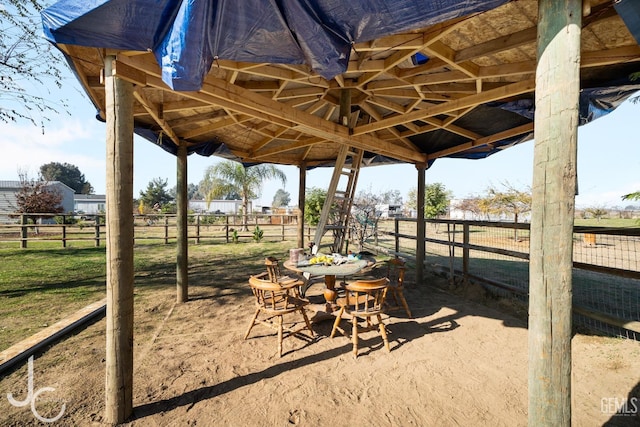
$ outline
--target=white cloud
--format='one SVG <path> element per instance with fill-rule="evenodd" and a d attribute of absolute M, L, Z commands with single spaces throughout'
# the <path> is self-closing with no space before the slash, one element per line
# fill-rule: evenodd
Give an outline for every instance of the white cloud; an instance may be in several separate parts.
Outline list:
<path fill-rule="evenodd" d="M 99 129 L 70 118 L 45 126 L 44 135 L 41 128 L 30 125 L 4 125 L 0 134 L 0 145 L 2 149 L 0 159 L 0 180 L 13 180 L 18 179 L 18 170 L 27 172 L 30 177 L 37 176 L 40 166 L 50 162 L 64 162 L 76 165 L 94 187 L 100 186 L 104 187 L 104 173 L 105 167 L 104 154 L 104 136 L 98 134 Z"/>

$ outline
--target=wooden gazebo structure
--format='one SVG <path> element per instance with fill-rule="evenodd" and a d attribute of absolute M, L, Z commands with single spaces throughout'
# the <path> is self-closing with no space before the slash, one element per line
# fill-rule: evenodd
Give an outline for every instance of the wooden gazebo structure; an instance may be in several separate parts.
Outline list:
<path fill-rule="evenodd" d="M 336 17 L 323 8 L 324 1 L 298 2 L 315 11 L 318 28 L 326 29 L 347 16 L 366 28 L 335 25 L 327 34 L 343 42 L 325 53 L 312 49 L 328 41 L 304 39 L 304 25 L 291 30 L 293 45 L 300 47 L 304 60 L 252 57 L 254 37 L 267 45 L 292 42 L 288 38 L 268 38 L 269 26 L 248 35 L 244 45 L 217 50 L 226 40 L 224 30 L 216 31 L 223 41 L 213 41 L 207 28 L 167 39 L 156 46 L 126 42 L 134 34 L 146 34 L 141 22 L 164 18 L 179 19 L 189 12 L 186 6 L 170 11 L 171 2 L 104 0 L 104 6 L 65 17 L 66 0 L 44 11 L 45 32 L 66 56 L 107 127 L 108 271 L 106 420 L 122 423 L 132 412 L 133 269 L 132 222 L 134 131 L 177 156 L 179 227 L 177 286 L 179 301 L 187 301 L 186 176 L 187 154 L 217 155 L 247 164 L 266 163 L 297 165 L 300 169 L 300 197 L 304 198 L 305 172 L 309 167 L 332 166 L 342 145 L 364 150 L 364 165 L 404 162 L 416 165 L 419 205 L 424 206 L 425 169 L 440 157 L 481 158 L 535 136 L 531 254 L 529 417 L 531 425 L 570 425 L 571 253 L 576 170 L 577 126 L 613 109 L 639 88 L 628 77 L 640 68 L 640 47 L 637 40 L 638 9 L 631 1 L 587 0 L 451 1 L 452 7 L 439 11 L 439 2 L 381 1 L 363 2 L 382 6 L 370 15 L 352 16 L 357 7 Z M 151 17 L 111 16 L 124 11 L 133 13 L 136 2 L 148 8 L 166 7 Z M 191 63 L 172 56 L 177 47 L 196 50 L 194 70 L 179 74 Z M 424 221 L 418 220 L 418 282 L 422 277 Z M 378 28 L 388 19 L 393 22 L 386 31 L 366 41 L 367 25 Z M 392 16 L 390 10 L 401 5 L 411 12 L 404 17 Z M 293 7 L 283 18 L 290 27 L 299 12 Z M 149 31 L 149 41 L 162 38 L 158 28 Z"/>

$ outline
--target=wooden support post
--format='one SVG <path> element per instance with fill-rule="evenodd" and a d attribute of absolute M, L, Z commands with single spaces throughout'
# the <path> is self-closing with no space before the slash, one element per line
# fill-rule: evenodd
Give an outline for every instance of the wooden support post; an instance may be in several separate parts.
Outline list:
<path fill-rule="evenodd" d="M 297 239 L 297 248 L 304 248 L 304 217 L 305 211 L 306 193 L 306 164 L 302 163 L 304 164 L 299 165 L 299 179 L 298 202 L 298 216 Z"/>
<path fill-rule="evenodd" d="M 133 85 L 112 75 L 112 64 L 115 60 L 115 56 L 107 56 L 104 61 L 105 69 L 105 91 L 107 143 L 107 153 L 106 157 L 107 239 L 106 375 L 105 422 L 112 424 L 124 423 L 132 413 L 133 369 L 133 286 L 134 282 L 133 243 Z"/>
<path fill-rule="evenodd" d="M 468 280 L 469 270 L 470 251 L 469 247 L 470 241 L 470 228 L 469 223 L 465 222 L 463 225 L 463 247 L 462 251 L 463 255 L 462 264 L 463 278 L 466 282 Z"/>
<path fill-rule="evenodd" d="M 187 302 L 188 298 L 188 231 L 187 208 L 188 201 L 187 192 L 187 151 L 186 144 L 179 144 L 177 154 L 177 189 L 176 193 L 177 215 L 177 265 L 176 269 L 177 289 L 177 302 L 182 303 Z"/>
<path fill-rule="evenodd" d="M 395 252 L 398 253 L 400 252 L 400 240 L 399 236 L 400 228 L 400 223 L 398 218 L 394 218 L 394 226 L 395 246 Z"/>
<path fill-rule="evenodd" d="M 418 164 L 416 167 L 418 173 L 417 182 L 417 212 L 416 241 L 416 284 L 421 286 L 423 279 L 423 275 L 425 255 L 425 240 L 426 236 L 425 217 L 425 178 L 426 164 Z"/>
<path fill-rule="evenodd" d="M 530 254 L 529 351 L 528 393 L 529 397 L 528 422 L 531 426 L 571 426 L 571 340 L 573 223 L 576 183 L 576 160 L 579 92 L 580 42 L 582 7 L 582 0 L 540 0 L 538 8 L 538 62 L 536 74 L 534 154 Z"/>
<path fill-rule="evenodd" d="M 67 247 L 67 229 L 65 221 L 66 221 L 64 214 L 62 217 L 62 247 L 65 248 Z"/>
<path fill-rule="evenodd" d="M 200 244 L 200 214 L 197 214 L 195 218 L 196 220 L 196 244 Z"/>
<path fill-rule="evenodd" d="M 350 126 L 351 112 L 351 89 L 345 88 L 340 91 L 339 117 L 340 124 L 347 127 Z"/>
<path fill-rule="evenodd" d="M 100 215 L 96 215 L 95 217 L 94 226 L 94 231 L 95 247 L 99 247 L 100 245 Z M 105 222 L 106 220 L 106 215 L 105 217 Z"/>
<path fill-rule="evenodd" d="M 165 213 L 163 222 L 164 226 L 164 243 L 165 245 L 169 243 L 169 228 L 168 217 Z"/>
<path fill-rule="evenodd" d="M 28 216 L 21 213 L 20 218 L 20 222 L 21 226 L 20 228 L 21 232 L 20 247 L 23 249 L 27 248 L 28 234 L 28 225 L 27 227 L 28 220 Z"/>

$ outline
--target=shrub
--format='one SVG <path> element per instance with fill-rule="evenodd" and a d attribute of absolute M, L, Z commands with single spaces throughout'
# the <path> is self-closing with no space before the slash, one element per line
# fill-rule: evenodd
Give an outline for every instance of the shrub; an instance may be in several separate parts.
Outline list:
<path fill-rule="evenodd" d="M 263 239 L 264 235 L 263 231 L 257 224 L 253 232 L 253 240 L 257 243 L 258 243 Z"/>

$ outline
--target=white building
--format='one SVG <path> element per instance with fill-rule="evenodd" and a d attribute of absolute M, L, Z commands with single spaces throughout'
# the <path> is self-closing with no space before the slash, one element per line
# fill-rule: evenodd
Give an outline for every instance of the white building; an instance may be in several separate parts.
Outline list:
<path fill-rule="evenodd" d="M 8 214 L 16 212 L 17 208 L 17 194 L 22 186 L 21 181 L 4 180 L 0 182 L 0 221 L 6 222 L 14 220 L 8 218 Z M 47 184 L 47 190 L 60 193 L 62 197 L 61 204 L 64 213 L 72 212 L 74 209 L 74 190 L 63 183 L 58 181 L 52 181 Z"/>
<path fill-rule="evenodd" d="M 242 212 L 242 200 L 212 200 L 209 205 L 208 210 L 206 201 L 202 200 L 190 200 L 188 206 L 189 209 L 198 213 L 209 213 L 232 214 L 237 214 Z M 248 207 L 248 211 L 252 213 L 252 201 L 249 201 Z"/>
<path fill-rule="evenodd" d="M 87 214 L 92 215 L 97 214 L 104 213 L 106 209 L 106 195 L 82 194 L 74 194 L 74 212 L 82 214 Z"/>

